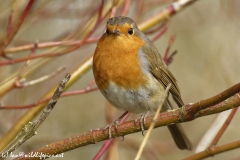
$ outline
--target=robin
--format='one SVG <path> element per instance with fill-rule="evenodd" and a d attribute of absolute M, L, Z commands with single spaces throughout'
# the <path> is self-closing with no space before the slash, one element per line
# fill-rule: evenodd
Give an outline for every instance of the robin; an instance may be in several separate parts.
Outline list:
<path fill-rule="evenodd" d="M 96 84 L 103 95 L 112 105 L 118 109 L 132 113 L 144 113 L 148 111 L 154 112 L 158 108 L 160 101 L 159 97 L 163 96 L 165 90 L 168 85 L 171 84 L 170 92 L 174 100 L 177 104 L 180 107 L 184 106 L 176 80 L 167 67 L 158 51 L 152 42 L 148 39 L 146 35 L 139 30 L 134 20 L 128 17 L 118 16 L 119 17 L 114 17 L 108 20 L 106 26 L 106 30 L 99 40 L 93 57 L 93 72 Z M 168 129 L 169 129 L 177 146 L 181 149 L 185 149 L 192 150 L 192 145 L 180 124 L 168 125 Z M 164 104 L 161 111 L 162 112 L 172 108 L 168 100 Z"/>

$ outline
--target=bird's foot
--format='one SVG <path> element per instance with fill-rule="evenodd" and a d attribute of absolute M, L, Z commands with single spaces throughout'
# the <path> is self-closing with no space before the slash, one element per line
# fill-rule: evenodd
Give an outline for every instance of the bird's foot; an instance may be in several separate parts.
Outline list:
<path fill-rule="evenodd" d="M 109 139 L 112 141 L 112 133 L 111 130 L 112 132 L 112 127 L 114 127 L 117 132 L 117 128 L 119 124 L 119 120 L 117 120 L 107 125 L 104 129 L 108 128 Z"/>
<path fill-rule="evenodd" d="M 140 124 L 143 137 L 144 135 L 144 131 L 145 129 L 144 128 L 146 120 L 146 118 L 149 113 L 149 111 L 147 111 L 147 112 L 143 114 L 138 118 L 137 118 L 134 120 L 135 126 L 137 122 L 140 118 Z"/>
<path fill-rule="evenodd" d="M 112 126 L 114 126 L 117 133 L 118 125 L 119 125 L 121 120 L 128 114 L 128 111 L 127 111 L 123 113 L 118 119 L 111 123 L 106 126 L 105 129 L 108 128 L 109 138 L 112 142 L 112 136 L 111 132 L 112 130 Z M 120 136 L 122 137 L 122 141 L 124 141 L 124 136 Z"/>

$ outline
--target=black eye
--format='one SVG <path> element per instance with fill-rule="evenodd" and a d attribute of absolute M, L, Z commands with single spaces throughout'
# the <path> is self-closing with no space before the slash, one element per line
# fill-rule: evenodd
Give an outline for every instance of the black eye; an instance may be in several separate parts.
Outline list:
<path fill-rule="evenodd" d="M 106 30 L 106 34 L 109 34 L 109 30 L 107 28 Z"/>
<path fill-rule="evenodd" d="M 133 28 L 131 28 L 128 30 L 128 34 L 133 35 L 134 31 L 133 32 Z"/>

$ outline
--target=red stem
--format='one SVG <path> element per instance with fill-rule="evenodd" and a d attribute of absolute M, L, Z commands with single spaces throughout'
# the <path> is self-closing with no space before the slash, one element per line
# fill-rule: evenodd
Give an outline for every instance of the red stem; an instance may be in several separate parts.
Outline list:
<path fill-rule="evenodd" d="M 125 0 L 125 1 L 122 13 L 121 14 L 122 16 L 126 16 L 128 14 L 129 8 L 131 1 L 132 0 Z"/>
<path fill-rule="evenodd" d="M 33 4 L 35 0 L 29 0 L 29 1 L 19 20 L 19 21 L 15 29 L 9 34 L 8 35 L 4 42 L 0 48 L 0 55 L 3 55 L 4 54 L 4 50 L 9 44 L 12 40 L 18 31 L 24 21 L 26 17 L 29 12 L 29 11 Z"/>
<path fill-rule="evenodd" d="M 215 137 L 210 146 L 211 147 L 216 146 L 217 144 L 217 143 L 224 133 L 231 122 L 234 116 L 238 109 L 238 107 L 234 108 L 233 108 L 231 112 L 223 125 Z"/>
<path fill-rule="evenodd" d="M 28 61 L 26 61 L 22 68 L 19 72 L 16 78 L 15 82 L 15 86 L 20 88 L 23 87 L 22 82 L 21 84 L 20 80 L 22 77 L 22 76 L 26 71 L 29 65 L 30 61 L 29 59 Z M 35 43 L 29 55 L 30 56 L 34 55 L 36 49 L 37 43 Z"/>
<path fill-rule="evenodd" d="M 159 38 L 167 31 L 168 27 L 169 26 L 165 26 L 161 31 L 161 32 L 156 35 L 152 40 L 153 41 L 155 41 Z"/>
<path fill-rule="evenodd" d="M 8 36 L 12 31 L 12 12 L 13 14 L 12 10 L 9 16 L 7 28 L 7 30 Z"/>
<path fill-rule="evenodd" d="M 30 104 L 18 106 L 14 105 L 15 106 L 0 106 L 0 109 L 25 109 L 34 107 L 42 103 L 48 102 L 52 97 L 48 97 L 46 98 L 41 100 L 37 102 Z M 97 90 L 99 89 L 97 88 L 92 88 L 90 89 L 84 89 L 76 91 L 71 91 L 62 93 L 60 97 L 65 97 L 74 95 L 78 95 L 90 92 Z"/>
<path fill-rule="evenodd" d="M 36 47 L 37 49 L 40 48 L 47 48 L 49 47 L 62 46 L 60 45 L 65 46 L 78 45 L 83 42 L 81 41 L 83 40 L 69 40 L 67 41 L 62 41 L 50 42 L 46 42 L 38 43 Z M 18 52 L 31 49 L 33 48 L 33 44 L 26 44 L 28 45 L 24 45 L 16 47 L 10 48 L 5 50 L 5 53 Z M 94 38 L 90 38 L 85 41 L 85 43 L 93 43 L 98 41 L 99 39 L 99 37 L 92 37 Z"/>
<path fill-rule="evenodd" d="M 21 62 L 32 59 L 47 57 L 51 57 L 58 56 L 68 53 L 77 49 L 83 44 L 87 41 L 87 40 L 92 34 L 96 29 L 100 23 L 111 11 L 111 8 L 103 17 L 99 17 L 102 16 L 103 4 L 104 4 L 102 0 L 102 3 L 99 9 L 99 13 L 98 18 L 93 28 L 92 29 L 79 44 L 71 48 L 66 50 L 61 53 L 49 53 L 41 55 L 37 55 L 21 58 L 13 60 L 2 62 L 0 62 L 0 66 L 3 65 L 7 65 Z"/>

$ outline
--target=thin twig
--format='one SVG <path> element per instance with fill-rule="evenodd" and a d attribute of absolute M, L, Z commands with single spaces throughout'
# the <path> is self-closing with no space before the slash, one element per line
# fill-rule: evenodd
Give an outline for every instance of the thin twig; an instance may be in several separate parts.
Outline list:
<path fill-rule="evenodd" d="M 29 44 L 16 47 L 8 48 L 4 51 L 6 53 L 4 54 L 11 53 L 19 52 L 23 51 L 30 50 L 34 47 L 33 46 L 37 48 L 37 49 L 42 48 L 46 48 L 60 46 L 66 47 L 67 46 L 78 45 L 82 43 L 82 40 L 70 40 L 66 41 L 61 41 L 57 42 L 59 41 L 53 42 L 46 42 L 38 43 L 37 46 L 32 45 L 34 44 Z M 85 43 L 93 43 L 98 41 L 99 39 L 99 37 L 92 37 L 94 38 L 90 38 L 85 41 Z"/>
<path fill-rule="evenodd" d="M 0 47 L 0 55 L 3 55 L 4 54 L 4 50 L 10 43 L 20 28 L 25 19 L 29 12 L 35 0 L 29 0 L 29 1 L 20 18 L 18 22 L 18 23 L 14 29 L 15 30 L 12 30 L 10 34 L 8 34 L 6 39 L 5 39 L 3 44 Z"/>
<path fill-rule="evenodd" d="M 11 12 L 8 19 L 7 32 L 8 35 L 11 33 L 13 28 L 12 27 L 12 21 L 13 11 L 11 11 Z"/>
<path fill-rule="evenodd" d="M 237 111 L 238 110 L 238 106 L 237 108 L 233 108 L 227 119 L 226 118 L 225 122 L 222 127 L 217 134 L 211 144 L 210 147 L 216 146 L 219 140 L 222 136 L 223 134 L 226 130 L 230 123 L 231 123 L 232 119 Z"/>
<path fill-rule="evenodd" d="M 175 39 L 176 35 L 174 34 L 175 35 L 171 35 L 170 40 L 169 38 L 168 46 L 165 52 L 163 59 L 167 65 L 171 62 L 173 57 L 176 53 L 177 52 L 175 52 L 169 56 L 168 55 L 171 47 Z"/>
<path fill-rule="evenodd" d="M 240 140 L 236 141 L 222 145 L 213 147 L 210 147 L 210 148 L 206 150 L 193 155 L 182 160 L 201 160 L 208 157 L 212 157 L 217 154 L 219 154 L 223 152 L 226 152 L 231 150 L 236 149 L 240 147 Z"/>
<path fill-rule="evenodd" d="M 158 116 L 161 110 L 162 106 L 164 103 L 168 95 L 169 90 L 171 86 L 171 84 L 169 84 L 166 89 L 162 97 L 161 97 L 158 109 L 157 109 L 152 121 L 152 122 L 147 132 L 147 133 L 144 138 L 139 149 L 137 154 L 135 158 L 135 160 L 139 160 L 143 151 L 144 148 L 149 138 L 150 134 L 152 131 L 154 127 Z"/>
<path fill-rule="evenodd" d="M 60 56 L 71 52 L 77 49 L 83 45 L 90 37 L 96 30 L 96 29 L 99 25 L 102 20 L 109 14 L 111 10 L 109 8 L 109 11 L 104 15 L 102 15 L 103 8 L 104 2 L 103 0 L 102 1 L 101 6 L 99 8 L 97 20 L 93 27 L 85 36 L 79 43 L 79 44 L 72 47 L 61 52 L 53 53 L 48 53 L 36 55 L 30 56 L 8 61 L 0 62 L 0 66 L 3 65 L 9 65 L 13 64 L 18 63 L 29 60 L 34 59 L 46 57 L 51 57 Z"/>
<path fill-rule="evenodd" d="M 15 86 L 21 88 L 19 87 L 23 87 L 20 81 L 21 81 L 22 76 L 26 71 L 29 65 L 30 61 L 31 60 L 27 60 L 20 71 L 19 72 L 16 78 L 15 82 Z M 36 50 L 37 43 L 38 42 L 34 43 L 33 48 L 32 48 L 30 53 L 29 56 L 32 56 L 34 54 Z"/>
<path fill-rule="evenodd" d="M 25 105 L 18 105 L 20 106 L 15 105 L 11 106 L 6 106 L 8 105 L 2 106 L 0 104 L 0 109 L 26 109 L 38 106 L 38 105 L 46 102 L 50 100 L 51 98 L 52 97 L 49 97 L 45 98 L 37 102 Z M 83 94 L 91 92 L 98 90 L 98 88 L 91 88 L 87 87 L 87 88 L 79 90 L 66 92 L 62 93 L 60 97 L 65 97 L 70 96 Z"/>
<path fill-rule="evenodd" d="M 168 28 L 169 24 L 168 25 L 168 21 L 163 21 L 161 24 L 153 29 L 145 31 L 144 33 L 147 35 L 148 34 L 152 34 L 158 31 L 163 29 L 164 27 L 167 28 Z"/>
<path fill-rule="evenodd" d="M 0 154 L 0 159 L 4 159 L 11 152 L 15 150 L 22 144 L 33 136 L 37 134 L 36 132 L 37 128 L 41 125 L 51 112 L 58 100 L 65 87 L 71 76 L 69 75 L 71 74 L 66 74 L 66 75 L 57 88 L 54 94 L 51 99 L 47 105 L 44 109 L 42 113 L 34 122 L 30 122 L 23 127 L 22 129 L 12 142 L 3 149 Z"/>
<path fill-rule="evenodd" d="M 166 25 L 162 28 L 161 32 L 160 32 L 156 35 L 155 36 L 152 40 L 153 42 L 160 38 L 165 32 L 166 34 L 167 28 L 168 30 L 168 25 Z"/>
<path fill-rule="evenodd" d="M 121 14 L 122 16 L 126 16 L 128 13 L 131 1 L 132 0 L 125 0 L 125 1 L 122 13 Z"/>
<path fill-rule="evenodd" d="M 52 78 L 54 77 L 61 72 L 67 68 L 65 67 L 61 67 L 59 68 L 55 71 L 47 75 L 45 75 L 41 77 L 34 80 L 28 81 L 23 80 L 26 82 L 19 82 L 21 83 L 21 87 L 25 87 L 35 85 L 42 82 Z"/>
<path fill-rule="evenodd" d="M 219 113 L 213 122 L 208 128 L 209 128 L 204 134 L 201 139 L 198 143 L 195 148 L 195 151 L 193 152 L 197 153 L 202 151 L 208 148 L 213 140 L 214 138 L 215 136 L 216 138 L 217 133 L 223 125 L 225 121 L 231 112 L 231 110 L 230 110 L 223 112 Z"/>

